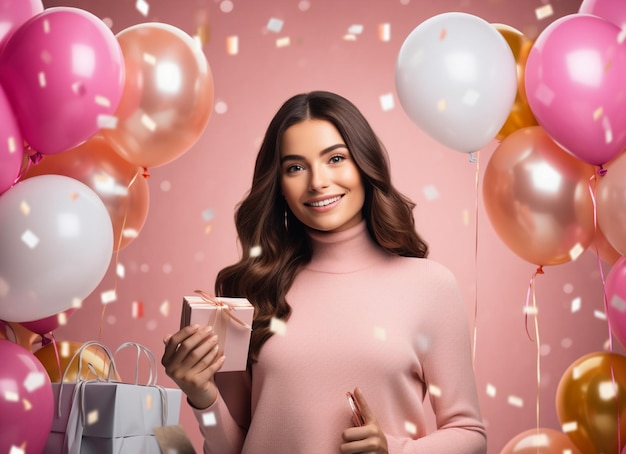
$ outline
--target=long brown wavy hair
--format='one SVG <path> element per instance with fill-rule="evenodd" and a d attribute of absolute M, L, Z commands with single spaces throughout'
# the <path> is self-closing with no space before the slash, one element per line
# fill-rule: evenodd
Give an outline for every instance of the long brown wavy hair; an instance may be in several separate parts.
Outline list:
<path fill-rule="evenodd" d="M 365 200 L 362 212 L 370 235 L 379 246 L 393 254 L 410 257 L 427 257 L 429 247 L 416 232 L 413 214 L 414 203 L 398 191 L 391 182 L 387 152 L 367 121 L 354 104 L 337 94 L 321 91 L 295 95 L 284 103 L 270 122 L 256 160 L 251 188 L 236 210 L 235 221 L 242 256 L 238 262 L 222 269 L 216 277 L 215 295 L 246 297 L 256 307 L 248 361 L 255 362 L 262 346 L 273 335 L 269 325 L 273 317 L 287 321 L 292 310 L 286 299 L 286 295 L 301 267 L 310 261 L 312 253 L 310 242 L 304 226 L 289 210 L 281 192 L 281 144 L 283 135 L 289 127 L 308 119 L 326 120 L 337 128 L 359 170 L 365 190 Z"/>

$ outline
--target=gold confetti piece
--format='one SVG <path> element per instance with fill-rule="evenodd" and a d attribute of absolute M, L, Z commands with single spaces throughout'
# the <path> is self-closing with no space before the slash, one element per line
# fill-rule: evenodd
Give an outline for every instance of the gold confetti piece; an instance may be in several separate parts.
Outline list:
<path fill-rule="evenodd" d="M 573 422 L 568 422 L 563 424 L 562 426 L 562 430 L 564 433 L 575 432 L 577 429 L 578 431 L 578 426 L 577 421 L 571 421 Z"/>
<path fill-rule="evenodd" d="M 391 38 L 390 33 L 391 25 L 388 23 L 380 23 L 382 24 L 378 24 L 378 39 L 383 42 L 389 42 Z"/>
<path fill-rule="evenodd" d="M 352 34 L 347 34 L 342 38 L 346 41 L 356 41 L 356 36 Z"/>
<path fill-rule="evenodd" d="M 151 132 L 154 132 L 157 128 L 157 124 L 150 116 L 145 113 L 141 116 L 141 122 L 144 127 Z"/>
<path fill-rule="evenodd" d="M 495 386 L 491 384 L 487 384 L 486 389 L 486 393 L 489 397 L 493 397 L 492 398 L 496 396 L 497 391 Z"/>
<path fill-rule="evenodd" d="M 603 321 L 607 319 L 605 312 L 599 310 L 595 310 L 594 313 L 594 317 L 600 320 L 604 320 Z"/>
<path fill-rule="evenodd" d="M 226 50 L 227 54 L 232 55 L 237 55 L 239 50 L 239 45 L 238 36 L 230 36 L 226 38 Z"/>
<path fill-rule="evenodd" d="M 169 310 L 170 306 L 169 301 L 165 300 L 160 306 L 159 310 L 162 315 L 166 317 L 169 315 Z"/>
<path fill-rule="evenodd" d="M 417 425 L 409 421 L 405 421 L 404 425 L 405 431 L 412 435 L 416 435 L 417 433 Z"/>
<path fill-rule="evenodd" d="M 284 321 L 279 319 L 275 317 L 272 317 L 269 328 L 271 332 L 282 336 L 286 335 L 287 325 Z"/>
<path fill-rule="evenodd" d="M 384 328 L 377 326 L 375 326 L 374 329 L 374 338 L 380 341 L 385 341 L 387 337 L 386 335 L 386 331 Z"/>
<path fill-rule="evenodd" d="M 380 101 L 381 107 L 383 111 L 389 111 L 395 108 L 395 103 L 394 98 L 392 93 L 387 93 L 389 94 L 381 95 L 380 97 Z"/>
<path fill-rule="evenodd" d="M 6 401 L 13 402 L 18 402 L 19 400 L 19 396 L 17 392 L 7 390 L 4 394 L 4 398 Z"/>
<path fill-rule="evenodd" d="M 438 386 L 430 384 L 428 390 L 432 397 L 441 397 L 442 393 L 441 388 L 438 387 Z"/>
<path fill-rule="evenodd" d="M 32 405 L 29 400 L 25 399 L 22 399 L 22 403 L 23 407 L 26 411 L 28 411 L 32 409 Z"/>
<path fill-rule="evenodd" d="M 468 209 L 464 209 L 463 211 L 462 209 L 462 222 L 465 226 L 469 225 L 470 217 L 469 211 Z"/>
<path fill-rule="evenodd" d="M 266 29 L 272 32 L 276 33 L 280 33 L 283 27 L 284 23 L 284 21 L 280 19 L 274 18 L 270 18 L 266 27 Z"/>
<path fill-rule="evenodd" d="M 133 301 L 132 304 L 131 315 L 133 319 L 142 318 L 144 314 L 144 306 L 143 302 L 139 301 Z"/>
<path fill-rule="evenodd" d="M 117 297 L 115 288 L 111 290 L 105 291 L 101 293 L 101 303 L 104 304 L 108 304 L 112 302 L 116 301 Z"/>
<path fill-rule="evenodd" d="M 87 414 L 87 424 L 90 425 L 94 424 L 98 422 L 99 418 L 98 410 L 96 409 L 94 410 L 93 410 Z"/>
<path fill-rule="evenodd" d="M 28 230 L 22 234 L 21 239 L 29 248 L 33 249 L 38 245 L 40 240 L 39 239 L 32 231 Z"/>
<path fill-rule="evenodd" d="M 45 73 L 44 72 L 40 72 L 38 75 L 38 79 L 39 85 L 41 88 L 45 88 L 47 86 Z"/>
<path fill-rule="evenodd" d="M 575 261 L 585 250 L 585 249 L 580 243 L 576 243 L 569 251 L 569 255 L 571 259 L 571 261 Z"/>
<path fill-rule="evenodd" d="M 211 233 L 212 231 L 213 226 L 209 224 L 209 225 L 206 226 L 204 232 L 207 235 Z"/>
<path fill-rule="evenodd" d="M 441 99 L 437 101 L 437 109 L 439 112 L 443 112 L 447 110 L 447 103 L 446 99 Z"/>
<path fill-rule="evenodd" d="M 148 394 L 147 396 L 146 394 L 145 404 L 147 409 L 149 409 L 149 410 L 153 408 L 153 400 L 152 395 Z"/>
<path fill-rule="evenodd" d="M 44 386 L 46 382 L 46 378 L 44 374 L 40 372 L 32 372 L 28 374 L 23 383 L 24 387 L 28 392 L 32 392 Z"/>
<path fill-rule="evenodd" d="M 25 201 L 22 201 L 20 204 L 20 210 L 22 213 L 22 214 L 26 215 L 26 216 L 30 214 L 30 208 L 29 204 Z"/>
<path fill-rule="evenodd" d="M 284 37 L 276 40 L 276 47 L 279 48 L 288 47 L 290 44 L 290 38 L 288 37 Z"/>
<path fill-rule="evenodd" d="M 523 399 L 522 399 L 519 397 L 510 395 L 507 400 L 507 401 L 510 405 L 520 408 L 524 407 L 523 406 Z"/>
<path fill-rule="evenodd" d="M 215 426 L 217 423 L 216 418 L 214 412 L 210 411 L 212 412 L 207 412 L 202 414 L 202 419 L 204 427 L 205 426 Z"/>
<path fill-rule="evenodd" d="M 259 257 L 262 253 L 262 249 L 260 245 L 255 245 L 257 246 L 253 246 L 250 250 L 250 256 L 253 258 Z"/>
<path fill-rule="evenodd" d="M 440 40 L 444 40 L 446 38 L 447 34 L 447 30 L 444 28 L 442 28 L 440 32 L 439 38 Z"/>
<path fill-rule="evenodd" d="M 147 16 L 149 13 L 149 4 L 144 0 L 137 0 L 135 6 L 139 13 L 143 15 L 143 16 Z"/>
<path fill-rule="evenodd" d="M 73 201 L 78 199 L 79 198 L 79 194 L 76 192 L 73 191 L 69 193 L 69 199 Z"/>
<path fill-rule="evenodd" d="M 71 346 L 69 342 L 65 341 L 58 343 L 60 356 L 64 358 L 68 358 L 71 354 L 70 349 Z"/>
<path fill-rule="evenodd" d="M 579 297 L 577 297 L 573 299 L 571 303 L 571 312 L 574 313 L 578 312 L 581 308 L 581 298 Z"/>
<path fill-rule="evenodd" d="M 593 113 L 593 120 L 596 121 L 603 115 L 603 109 L 602 107 L 598 107 Z"/>
<path fill-rule="evenodd" d="M 546 5 L 542 6 L 535 9 L 535 13 L 537 20 L 541 20 L 551 16 L 554 14 L 552 6 L 549 4 Z"/>

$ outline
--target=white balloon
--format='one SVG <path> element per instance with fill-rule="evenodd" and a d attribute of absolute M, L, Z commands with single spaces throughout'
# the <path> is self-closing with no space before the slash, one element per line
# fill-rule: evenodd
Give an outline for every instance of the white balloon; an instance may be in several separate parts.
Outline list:
<path fill-rule="evenodd" d="M 16 322 L 38 320 L 61 312 L 71 308 L 88 296 L 98 285 L 107 271 L 113 253 L 113 232 L 111 220 L 105 205 L 95 192 L 80 181 L 62 175 L 40 175 L 20 182 L 0 196 L 0 320 Z"/>
<path fill-rule="evenodd" d="M 431 137 L 446 146 L 460 152 L 470 153 L 478 151 L 493 139 L 506 121 L 514 102 L 517 91 L 517 73 L 515 57 L 506 41 L 496 28 L 480 18 L 466 13 L 453 12 L 441 14 L 430 18 L 418 25 L 408 36 L 401 47 L 396 64 L 396 88 L 401 105 L 413 122 Z"/>

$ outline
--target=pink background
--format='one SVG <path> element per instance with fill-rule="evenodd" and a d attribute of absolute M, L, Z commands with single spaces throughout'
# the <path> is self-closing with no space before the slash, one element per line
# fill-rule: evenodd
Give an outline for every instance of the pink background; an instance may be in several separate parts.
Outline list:
<path fill-rule="evenodd" d="M 475 367 L 482 410 L 489 434 L 489 453 L 498 453 L 513 436 L 537 426 L 560 429 L 555 408 L 555 389 L 566 368 L 584 354 L 609 348 L 599 261 L 593 251 L 587 250 L 577 261 L 548 268 L 535 280 L 541 347 L 526 332 L 524 310 L 530 279 L 537 267 L 518 258 L 500 241 L 486 217 L 481 198 L 483 173 L 497 142 L 482 149 L 475 164 L 469 162 L 468 155 L 449 150 L 430 139 L 411 122 L 401 108 L 394 89 L 395 58 L 405 38 L 421 21 L 440 13 L 458 11 L 474 14 L 492 23 L 510 24 L 532 38 L 558 17 L 577 12 L 581 0 L 553 0 L 553 15 L 538 20 L 535 9 L 548 5 L 547 0 L 246 0 L 150 0 L 148 14 L 144 16 L 133 0 L 44 0 L 45 7 L 72 6 L 86 9 L 106 21 L 115 33 L 137 23 L 158 21 L 173 24 L 192 35 L 209 33 L 203 47 L 215 77 L 215 110 L 202 137 L 193 148 L 176 161 L 150 170 L 150 212 L 140 236 L 111 260 L 111 268 L 98 288 L 55 334 L 57 340 L 87 341 L 97 338 L 113 348 L 128 340 L 143 343 L 161 357 L 163 336 L 178 329 L 182 297 L 199 288 L 212 291 L 215 272 L 238 257 L 233 219 L 234 207 L 249 188 L 255 154 L 270 117 L 286 98 L 298 92 L 320 89 L 335 91 L 353 100 L 365 114 L 389 150 L 395 184 L 416 202 L 417 227 L 431 245 L 431 257 L 449 266 L 459 279 L 476 341 Z M 184 405 L 180 420 L 199 452 L 202 444 L 191 413 Z M 101 304 L 101 293 L 116 289 L 118 299 L 106 305 Z M 227 52 L 227 39 L 236 35 L 240 49 L 234 56 Z M 389 24 L 390 41 L 379 40 L 378 25 Z M 353 24 L 364 28 L 352 41 L 344 38 Z M 280 32 L 267 30 L 271 18 L 284 21 Z M 396 107 L 384 110 L 380 97 L 391 96 Z M 159 365 L 159 384 L 173 385 Z M 137 301 L 143 304 L 143 314 L 137 317 L 132 308 Z M 540 392 L 537 396 L 537 354 L 540 358 Z M 528 330 L 534 339 L 534 317 L 528 318 Z M 287 47 L 276 46 L 280 38 L 290 38 Z M 124 266 L 124 275 L 115 273 L 117 264 Z"/>

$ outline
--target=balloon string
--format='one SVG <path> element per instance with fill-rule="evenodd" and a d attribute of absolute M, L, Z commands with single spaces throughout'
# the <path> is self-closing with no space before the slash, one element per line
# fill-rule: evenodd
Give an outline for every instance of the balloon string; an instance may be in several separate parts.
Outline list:
<path fill-rule="evenodd" d="M 536 378 L 537 382 L 536 399 L 536 420 L 537 430 L 540 426 L 540 396 L 541 374 L 540 366 L 541 360 L 541 346 L 539 334 L 538 309 L 536 302 L 535 285 L 537 275 L 544 274 L 543 267 L 541 264 L 531 277 L 527 294 L 525 316 L 526 331 L 529 338 L 532 341 L 528 328 L 528 313 L 532 312 L 534 316 L 534 323 L 536 347 Z M 532 301 L 532 311 L 530 308 L 530 301 Z"/>
<path fill-rule="evenodd" d="M 52 344 L 55 355 L 57 368 L 59 373 L 59 377 L 61 377 L 61 381 L 63 376 L 63 371 L 61 366 L 60 357 L 56 340 L 53 333 L 51 331 L 49 334 L 51 338 L 50 340 Z"/>
<path fill-rule="evenodd" d="M 601 259 L 597 242 L 594 244 L 603 290 L 603 300 L 605 313 L 607 318 L 609 353 L 613 354 L 613 347 L 611 319 L 609 316 L 609 307 L 608 298 L 606 290 L 606 282 Z M 621 449 L 621 428 L 618 394 L 618 389 L 616 381 L 612 358 L 611 355 L 610 367 L 612 383 L 617 407 L 617 423 L 618 453 Z M 598 229 L 597 222 L 597 207 L 595 193 L 596 191 L 597 179 L 595 174 L 590 177 L 588 186 L 593 206 L 594 237 L 597 236 Z M 607 170 L 600 165 L 598 171 L 598 175 L 602 177 L 606 174 Z"/>
<path fill-rule="evenodd" d="M 129 206 L 130 203 L 128 199 L 125 205 L 123 218 L 119 236 L 115 250 L 115 256 L 114 260 L 115 266 L 115 279 L 113 289 L 114 294 L 117 294 L 118 280 L 119 252 L 121 247 L 128 216 Z M 130 189 L 140 175 L 147 179 L 146 173 L 147 169 L 145 168 L 139 168 L 128 184 L 126 193 L 130 195 Z M 97 340 L 101 342 L 103 330 L 105 313 L 107 304 L 102 304 L 102 308 L 99 331 Z"/>
<path fill-rule="evenodd" d="M 479 190 L 479 154 L 473 159 L 476 164 L 475 181 L 475 236 L 474 265 L 474 269 L 475 275 L 474 279 L 475 283 L 474 306 L 473 336 L 472 359 L 473 364 L 475 364 L 476 357 L 477 335 L 478 300 L 478 243 L 479 239 L 478 230 L 478 204 L 479 198 L 478 194 Z M 473 152 L 470 156 L 470 162 L 472 162 Z"/>

